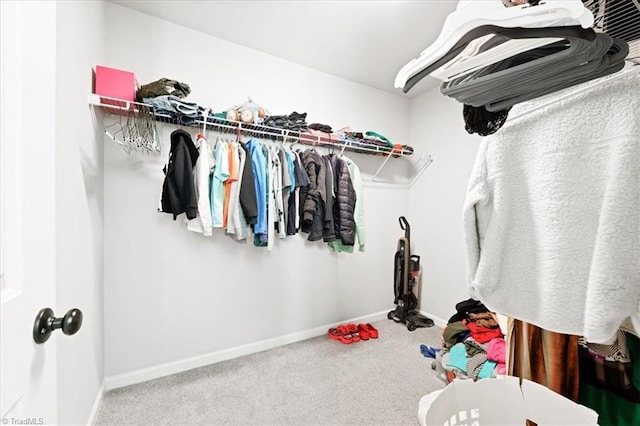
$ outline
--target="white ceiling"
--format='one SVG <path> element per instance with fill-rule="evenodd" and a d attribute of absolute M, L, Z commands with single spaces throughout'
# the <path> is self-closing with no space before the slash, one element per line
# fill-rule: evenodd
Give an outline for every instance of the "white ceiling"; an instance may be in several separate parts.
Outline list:
<path fill-rule="evenodd" d="M 393 87 L 395 76 L 399 69 L 423 50 L 437 38 L 446 16 L 455 9 L 458 0 L 381 1 L 226 1 L 110 0 L 116 3 L 144 13 L 303 65 L 402 96 L 402 91 Z M 410 91 L 408 96 L 413 97 L 437 85 L 437 81 L 429 77 L 423 80 Z"/>

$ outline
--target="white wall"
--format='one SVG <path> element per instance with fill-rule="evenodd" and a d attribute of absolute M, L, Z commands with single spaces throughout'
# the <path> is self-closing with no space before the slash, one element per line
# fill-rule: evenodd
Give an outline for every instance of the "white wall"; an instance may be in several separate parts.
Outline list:
<path fill-rule="evenodd" d="M 49 141 L 56 145 L 56 208 L 57 258 L 56 262 L 57 306 L 56 314 L 61 317 L 71 308 L 80 308 L 85 316 L 82 327 L 75 336 L 57 336 L 58 398 L 58 424 L 86 424 L 96 400 L 100 395 L 104 379 L 103 234 L 103 137 L 94 126 L 86 96 L 92 89 L 92 66 L 105 61 L 105 3 L 101 1 L 85 2 L 57 2 L 56 23 L 56 138 Z"/>
<path fill-rule="evenodd" d="M 161 170 L 168 153 L 167 141 L 173 126 L 163 126 L 164 151 L 161 158 L 129 157 L 111 142 L 105 146 L 104 224 L 105 228 L 105 361 L 107 378 L 134 376 L 147 378 L 184 368 L 183 360 L 220 352 L 266 340 L 320 328 L 335 323 L 393 308 L 392 260 L 399 232 L 397 217 L 408 213 L 408 191 L 395 188 L 366 187 L 365 192 L 367 244 L 366 253 L 333 254 L 322 243 L 308 243 L 300 235 L 277 242 L 273 252 L 233 241 L 217 231 L 212 239 L 189 232 L 169 215 L 156 213 L 163 177 Z M 325 122 L 339 128 L 347 124 L 358 130 L 377 130 L 399 143 L 409 139 L 409 100 L 357 84 L 108 3 L 107 8 L 107 66 L 134 71 L 141 84 L 166 76 L 191 84 L 192 92 L 188 99 L 222 110 L 249 97 L 268 108 L 272 114 L 307 111 L 309 122 Z M 378 164 L 381 158 L 352 154 L 357 163 L 367 170 Z M 390 160 L 391 168 L 402 174 L 401 160 Z M 176 362 L 172 368 L 157 367 Z M 145 367 L 154 370 L 145 376 Z"/>
<path fill-rule="evenodd" d="M 462 115 L 462 104 L 441 94 L 437 88 L 411 100 L 410 111 L 410 141 L 417 149 L 434 154 L 434 162 L 410 190 L 410 213 L 408 219 L 412 225 L 412 253 L 421 255 L 422 281 L 420 302 L 422 310 L 445 322 L 455 313 L 455 303 L 468 298 L 465 281 L 466 273 L 466 263 L 462 221 L 462 209 L 468 179 L 480 139 L 478 135 L 469 135 L 464 129 L 464 121 Z"/>

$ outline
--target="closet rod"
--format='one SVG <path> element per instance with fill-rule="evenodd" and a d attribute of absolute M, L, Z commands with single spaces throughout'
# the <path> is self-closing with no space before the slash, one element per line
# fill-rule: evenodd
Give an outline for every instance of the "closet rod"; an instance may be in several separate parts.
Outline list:
<path fill-rule="evenodd" d="M 341 149 L 341 154 L 346 150 L 358 153 L 383 155 L 388 158 L 392 156 L 397 157 L 407 157 L 413 154 L 413 151 L 405 148 L 385 147 L 356 142 L 348 140 L 344 141 L 336 139 L 331 140 L 328 136 L 315 135 L 261 125 L 249 124 L 237 121 L 208 116 L 206 120 L 195 120 L 192 125 L 202 125 L 235 131 L 239 131 L 253 135 L 261 135 L 271 138 L 281 138 L 286 142 L 323 147 L 329 149 Z M 106 111 L 113 110 L 138 113 L 143 107 L 151 109 L 151 105 L 94 94 L 89 94 L 89 103 L 95 106 L 105 107 Z M 164 123 L 182 125 L 169 115 L 152 113 L 156 120 Z"/>
<path fill-rule="evenodd" d="M 640 66 L 637 64 L 629 62 L 629 64 L 622 70 L 614 74 L 594 80 L 590 83 L 582 83 L 585 85 L 576 91 L 571 91 L 568 93 L 559 97 L 554 98 L 549 101 L 521 113 L 513 117 L 509 117 L 507 120 L 507 125 L 512 123 L 516 120 L 523 118 L 538 110 L 554 104 L 565 99 L 570 98 L 578 94 L 589 90 L 602 84 L 635 74 L 640 74 Z"/>

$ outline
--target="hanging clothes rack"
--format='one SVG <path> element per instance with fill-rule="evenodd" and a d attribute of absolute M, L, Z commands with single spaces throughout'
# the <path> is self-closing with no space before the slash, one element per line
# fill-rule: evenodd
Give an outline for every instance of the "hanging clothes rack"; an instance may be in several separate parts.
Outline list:
<path fill-rule="evenodd" d="M 163 114 L 151 113 L 154 121 L 187 127 L 210 127 L 222 131 L 235 132 L 256 137 L 329 149 L 340 149 L 340 156 L 346 152 L 381 156 L 386 157 L 371 179 L 372 182 L 389 184 L 393 182 L 380 179 L 379 175 L 390 158 L 411 158 L 410 162 L 413 174 L 407 186 L 412 186 L 433 161 L 433 157 L 428 154 L 417 155 L 412 148 L 404 146 L 400 148 L 396 147 L 380 146 L 349 139 L 345 140 L 333 138 L 328 134 L 326 136 L 266 126 L 258 124 L 249 124 L 208 115 L 205 120 L 197 119 L 187 124 L 182 123 L 175 117 Z M 89 104 L 96 107 L 102 107 L 105 112 L 113 115 L 141 113 L 147 111 L 151 106 L 143 103 L 108 97 L 96 94 L 89 94 Z M 122 145 L 113 135 L 106 131 L 106 135 L 115 142 Z"/>

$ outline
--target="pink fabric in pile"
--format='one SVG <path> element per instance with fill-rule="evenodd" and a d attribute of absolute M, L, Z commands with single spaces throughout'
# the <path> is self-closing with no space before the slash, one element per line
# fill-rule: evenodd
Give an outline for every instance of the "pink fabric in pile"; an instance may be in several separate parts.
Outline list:
<path fill-rule="evenodd" d="M 496 371 L 497 374 L 504 375 L 506 374 L 506 364 L 505 366 L 506 358 L 506 341 L 502 338 L 495 338 L 490 341 L 488 345 L 487 352 L 487 359 L 493 361 L 497 362 Z"/>

